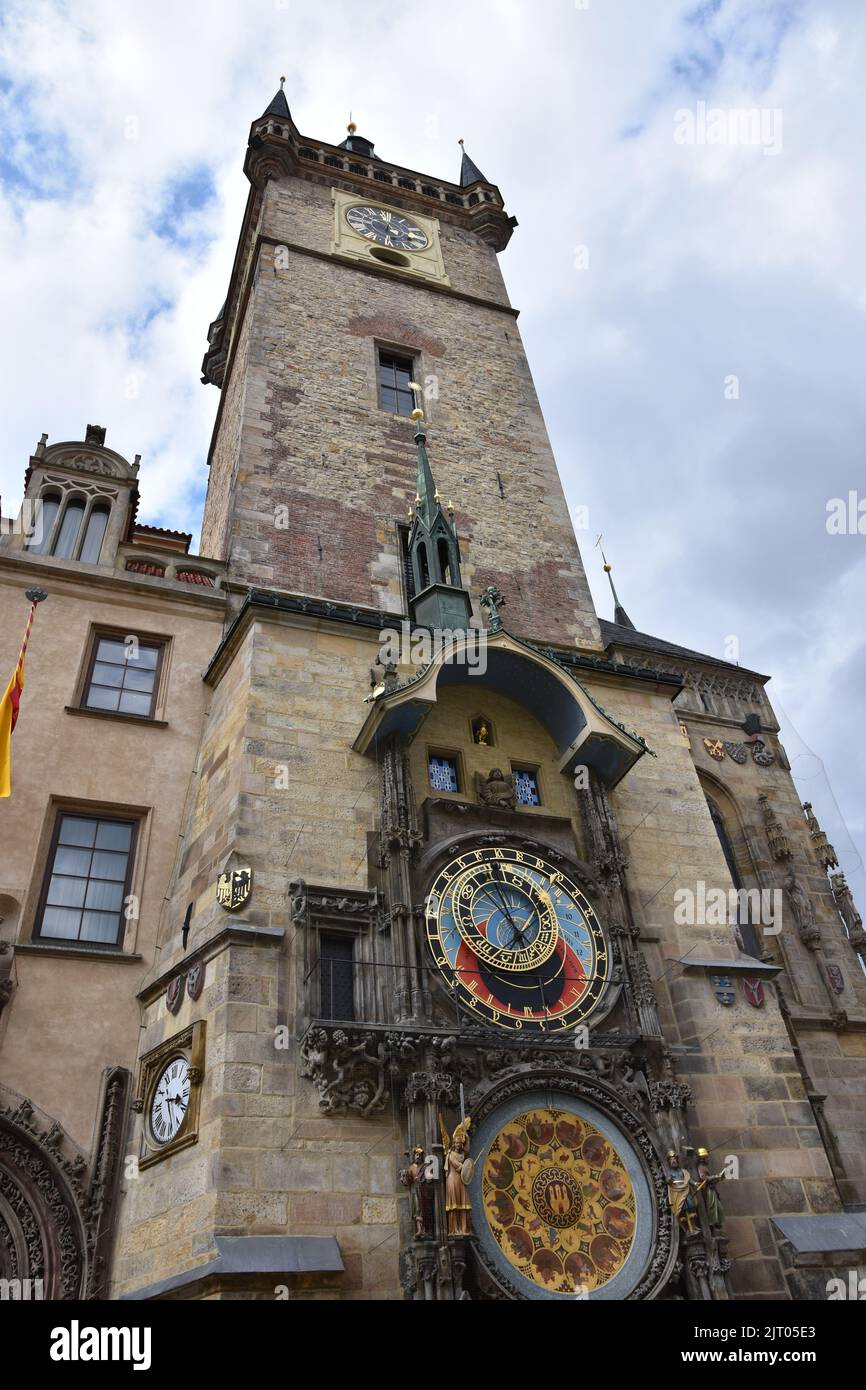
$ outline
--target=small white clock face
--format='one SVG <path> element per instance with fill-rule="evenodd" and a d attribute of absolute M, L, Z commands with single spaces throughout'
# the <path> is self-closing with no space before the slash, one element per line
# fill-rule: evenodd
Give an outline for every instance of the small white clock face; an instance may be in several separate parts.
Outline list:
<path fill-rule="evenodd" d="M 166 1144 L 178 1134 L 186 1116 L 190 1093 L 189 1064 L 184 1057 L 175 1057 L 168 1063 L 160 1074 L 153 1093 L 150 1112 L 150 1127 L 153 1139 L 159 1145 Z"/>
<path fill-rule="evenodd" d="M 401 250 L 422 250 L 429 245 L 428 237 L 422 229 L 406 217 L 387 209 L 371 206 L 356 205 L 348 208 L 345 215 L 348 223 L 358 234 L 383 246 Z"/>

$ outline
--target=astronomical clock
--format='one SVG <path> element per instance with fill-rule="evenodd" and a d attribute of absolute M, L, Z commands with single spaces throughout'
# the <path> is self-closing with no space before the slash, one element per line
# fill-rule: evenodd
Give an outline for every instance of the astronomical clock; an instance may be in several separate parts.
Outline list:
<path fill-rule="evenodd" d="M 478 1020 L 512 1032 L 562 1033 L 589 1019 L 601 1002 L 610 977 L 610 954 L 605 934 L 591 905 L 571 878 L 540 855 L 508 847 L 477 848 L 454 858 L 437 874 L 426 904 L 426 934 L 436 967 L 451 992 Z"/>

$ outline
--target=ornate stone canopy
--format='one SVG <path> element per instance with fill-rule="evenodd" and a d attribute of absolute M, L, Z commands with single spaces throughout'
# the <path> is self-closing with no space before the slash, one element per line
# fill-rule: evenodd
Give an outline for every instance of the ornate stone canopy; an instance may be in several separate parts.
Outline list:
<path fill-rule="evenodd" d="M 372 753 L 380 743 L 395 734 L 414 736 L 444 689 L 464 684 L 495 691 L 530 709 L 549 731 L 559 750 L 559 770 L 569 775 L 579 764 L 593 768 L 608 787 L 615 786 L 648 749 L 642 738 L 614 721 L 562 666 L 504 630 L 496 632 L 456 633 L 421 671 L 377 695 L 353 746 L 360 754 Z M 480 674 L 477 641 L 485 643 L 486 671 Z"/>

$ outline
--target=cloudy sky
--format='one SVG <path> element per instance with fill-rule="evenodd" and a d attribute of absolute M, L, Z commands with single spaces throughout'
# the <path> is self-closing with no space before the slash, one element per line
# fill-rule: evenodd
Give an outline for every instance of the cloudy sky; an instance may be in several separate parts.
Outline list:
<path fill-rule="evenodd" d="M 42 430 L 53 440 L 81 437 L 86 422 L 102 423 L 119 452 L 143 454 L 143 520 L 198 531 L 216 390 L 198 382 L 206 329 L 223 299 L 248 186 L 241 171 L 248 124 L 267 106 L 282 73 L 295 121 L 306 135 L 340 141 L 350 111 L 384 157 L 436 176 L 457 178 L 459 136 L 521 223 L 503 261 L 571 506 L 589 508 L 589 528 L 578 533 L 600 613 L 613 616 L 594 541 L 602 530 L 622 600 L 639 629 L 722 656 L 738 648 L 740 663 L 774 676 L 770 689 L 802 796 L 810 797 L 866 905 L 866 734 L 864 730 L 866 535 L 827 533 L 827 501 L 866 493 L 864 405 L 866 8 L 862 0 L 447 0 L 428 7 L 370 0 L 150 0 L 4 0 L 0 28 L 0 257 L 4 270 L 0 484 L 6 514 L 20 497 L 26 461 Z M 713 111 L 763 111 L 754 128 L 719 122 Z"/>

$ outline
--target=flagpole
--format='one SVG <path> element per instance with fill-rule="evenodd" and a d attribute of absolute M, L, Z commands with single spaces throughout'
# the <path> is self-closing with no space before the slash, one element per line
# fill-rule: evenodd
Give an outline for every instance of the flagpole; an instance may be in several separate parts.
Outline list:
<path fill-rule="evenodd" d="M 29 600 L 31 605 L 24 636 L 15 669 L 19 669 L 23 660 L 29 640 L 34 620 L 36 609 L 39 603 L 43 602 L 48 596 L 47 592 L 40 588 L 34 587 L 25 591 L 25 597 Z"/>
<path fill-rule="evenodd" d="M 36 587 L 27 590 L 24 595 L 30 602 L 30 609 L 23 639 L 14 670 L 0 702 L 0 798 L 5 799 L 11 795 L 11 740 L 18 721 L 20 698 L 24 685 L 24 659 L 34 620 L 36 607 L 48 597 L 46 591 Z"/>

